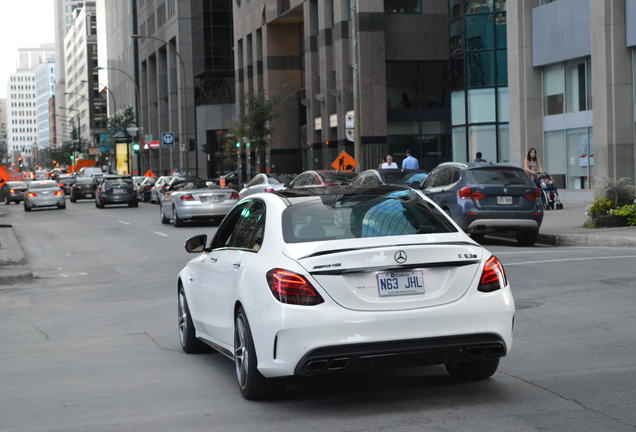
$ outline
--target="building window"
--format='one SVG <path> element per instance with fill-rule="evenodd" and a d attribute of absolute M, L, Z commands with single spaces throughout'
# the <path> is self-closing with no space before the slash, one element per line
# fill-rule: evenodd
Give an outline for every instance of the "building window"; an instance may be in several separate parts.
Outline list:
<path fill-rule="evenodd" d="M 448 90 L 446 85 L 448 74 L 446 61 L 400 61 L 398 62 L 387 62 L 386 80 L 387 84 L 387 99 L 388 109 L 421 109 L 447 107 L 448 103 L 447 96 Z"/>
<path fill-rule="evenodd" d="M 166 21 L 166 7 L 165 3 L 161 3 L 157 9 L 157 26 L 160 28 Z"/>
<path fill-rule="evenodd" d="M 398 14 L 417 14 L 421 13 L 421 0 L 385 0 L 384 3 L 385 9 L 385 13 Z"/>
<path fill-rule="evenodd" d="M 591 69 L 589 59 L 576 60 L 544 67 L 543 72 L 543 85 L 544 107 L 545 115 L 551 115 L 583 111 L 591 109 L 590 84 L 590 75 Z"/>
<path fill-rule="evenodd" d="M 581 128 L 546 132 L 544 137 L 545 149 L 545 170 L 550 173 L 558 187 L 570 189 L 590 189 L 594 182 L 594 157 L 592 128 Z"/>

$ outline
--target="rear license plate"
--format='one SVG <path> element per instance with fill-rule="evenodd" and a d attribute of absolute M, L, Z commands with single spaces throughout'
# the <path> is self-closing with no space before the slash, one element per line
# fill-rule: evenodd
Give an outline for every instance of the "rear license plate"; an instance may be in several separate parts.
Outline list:
<path fill-rule="evenodd" d="M 113 193 L 123 193 L 126 191 L 123 189 L 113 189 Z"/>
<path fill-rule="evenodd" d="M 497 196 L 497 204 L 500 205 L 512 205 L 513 203 L 513 201 L 512 196 Z"/>
<path fill-rule="evenodd" d="M 201 202 L 210 203 L 219 203 L 223 201 L 223 196 L 221 195 L 204 195 L 200 197 Z"/>
<path fill-rule="evenodd" d="M 377 274 L 377 282 L 380 297 L 398 296 L 405 295 L 423 294 L 425 292 L 423 280 L 423 271 L 406 271 L 404 272 L 387 272 Z"/>
<path fill-rule="evenodd" d="M 88 198 L 92 198 L 93 196 L 93 194 L 91 193 L 87 193 L 86 196 Z"/>

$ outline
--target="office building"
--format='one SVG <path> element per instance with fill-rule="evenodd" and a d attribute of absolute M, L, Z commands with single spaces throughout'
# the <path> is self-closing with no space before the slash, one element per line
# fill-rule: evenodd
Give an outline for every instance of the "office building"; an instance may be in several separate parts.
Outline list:
<path fill-rule="evenodd" d="M 174 132 L 177 142 L 146 152 L 150 159 L 148 167 L 160 173 L 175 168 L 183 172 L 196 173 L 203 176 L 214 174 L 214 153 L 224 141 L 224 133 L 231 124 L 234 112 L 232 45 L 232 23 L 231 0 L 140 0 L 138 5 L 141 109 L 141 121 L 147 141 L 160 141 L 163 132 Z"/>
<path fill-rule="evenodd" d="M 354 37 L 359 45 L 360 112 L 362 155 L 355 155 L 364 168 L 377 167 L 388 152 L 399 160 L 403 158 L 407 149 L 411 149 L 426 169 L 451 158 L 450 127 L 448 9 L 448 0 L 406 1 L 400 0 L 360 1 L 358 34 L 353 34 L 350 3 L 321 0 L 252 0 L 233 2 L 235 19 L 234 37 L 236 73 L 237 116 L 245 112 L 245 95 L 262 93 L 277 101 L 278 116 L 273 123 L 271 166 L 272 171 L 298 170 L 298 160 L 302 154 L 304 168 L 327 168 L 342 149 L 353 154 L 353 145 L 346 137 L 346 112 L 353 110 L 352 77 L 352 44 Z"/>
<path fill-rule="evenodd" d="M 7 147 L 7 141 L 6 118 L 6 99 L 0 97 L 0 163 L 6 163 Z"/>
<path fill-rule="evenodd" d="M 55 58 L 48 58 L 45 62 L 35 68 L 34 74 L 35 78 L 36 97 L 37 133 L 37 145 L 39 149 L 48 148 L 51 144 L 51 140 L 55 138 L 50 136 L 49 117 L 49 106 L 50 100 L 55 94 Z"/>
<path fill-rule="evenodd" d="M 508 57 L 509 79 L 510 153 L 512 162 L 520 163 L 530 147 L 536 147 L 544 168 L 555 178 L 558 186 L 570 189 L 590 189 L 603 178 L 635 177 L 635 132 L 634 101 L 636 62 L 636 0 L 528 0 L 521 2 L 508 2 Z"/>
<path fill-rule="evenodd" d="M 9 75 L 9 79 L 7 93 L 7 131 L 8 163 L 17 163 L 21 157 L 27 165 L 30 160 L 32 152 L 32 146 L 37 145 L 37 124 L 35 78 L 33 69 L 21 69 Z"/>
<path fill-rule="evenodd" d="M 65 101 L 65 94 L 66 90 L 65 81 L 65 70 L 66 72 L 64 53 L 64 38 L 67 32 L 71 28 L 73 21 L 73 13 L 76 8 L 82 6 L 85 1 L 75 0 L 54 0 L 54 15 L 55 23 L 54 27 L 55 35 L 55 56 L 57 64 L 55 81 L 56 89 L 56 101 Z M 56 137 L 53 145 L 61 144 L 65 141 L 70 140 L 70 131 L 63 132 L 68 129 L 61 124 L 65 121 L 63 114 L 60 117 L 53 113 L 56 126 Z"/>
<path fill-rule="evenodd" d="M 90 148 L 98 147 L 99 141 L 99 135 L 105 132 L 107 127 L 107 116 L 105 95 L 100 92 L 98 81 L 98 72 L 97 31 L 95 3 L 86 1 L 81 8 L 76 8 L 73 12 L 73 23 L 67 32 L 64 39 L 65 73 L 65 106 L 61 107 L 58 102 L 57 112 L 61 113 L 65 111 L 67 116 L 73 119 L 74 123 L 79 123 L 79 133 L 82 142 L 81 149 L 82 153 L 88 153 Z"/>

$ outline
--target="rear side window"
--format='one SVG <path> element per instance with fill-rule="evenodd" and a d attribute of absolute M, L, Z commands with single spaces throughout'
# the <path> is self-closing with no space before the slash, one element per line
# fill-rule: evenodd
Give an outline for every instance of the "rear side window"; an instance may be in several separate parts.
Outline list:
<path fill-rule="evenodd" d="M 132 179 L 109 179 L 104 182 L 105 186 L 110 186 L 108 187 L 115 186 L 131 186 L 133 182 L 132 183 Z"/>
<path fill-rule="evenodd" d="M 433 206 L 413 191 L 396 191 L 381 195 L 328 195 L 316 197 L 290 206 L 283 213 L 282 224 L 285 243 L 291 243 L 402 235 L 443 233 L 456 232 L 455 228 L 448 219 Z"/>
<path fill-rule="evenodd" d="M 352 173 L 338 172 L 327 172 L 322 174 L 323 182 L 327 183 L 346 184 L 351 182 L 355 178 L 356 174 Z"/>
<path fill-rule="evenodd" d="M 465 172 L 470 183 L 475 184 L 500 185 L 504 186 L 513 185 L 533 185 L 529 177 L 523 170 L 519 169 L 504 167 L 489 167 L 487 168 L 472 169 Z"/>

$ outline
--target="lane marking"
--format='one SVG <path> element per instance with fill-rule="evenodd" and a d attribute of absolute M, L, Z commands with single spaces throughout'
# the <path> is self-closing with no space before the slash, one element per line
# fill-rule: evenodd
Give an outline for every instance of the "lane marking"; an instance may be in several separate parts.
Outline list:
<path fill-rule="evenodd" d="M 169 237 L 169 235 L 161 232 L 154 231 L 153 233 L 159 236 L 165 237 Z"/>
<path fill-rule="evenodd" d="M 123 220 L 119 220 L 118 218 L 118 222 L 119 222 L 126 225 L 130 225 L 132 223 Z"/>
<path fill-rule="evenodd" d="M 505 267 L 535 264 L 552 263 L 560 262 L 577 261 L 587 261 L 600 260 L 617 259 L 621 259 L 636 258 L 636 255 L 625 255 L 623 256 L 609 256 L 597 257 L 575 258 L 547 260 L 529 261 L 523 262 L 509 263 L 505 263 Z"/>

